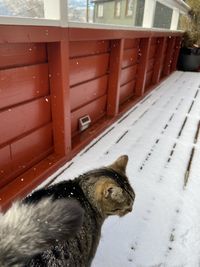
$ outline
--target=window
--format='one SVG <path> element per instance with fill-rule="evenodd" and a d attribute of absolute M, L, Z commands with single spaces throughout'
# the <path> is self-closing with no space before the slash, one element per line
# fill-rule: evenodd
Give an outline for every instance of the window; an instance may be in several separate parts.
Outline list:
<path fill-rule="evenodd" d="M 121 15 L 121 1 L 117 0 L 115 2 L 115 15 L 114 13 L 115 17 L 120 17 Z"/>
<path fill-rule="evenodd" d="M 145 0 L 137 0 L 136 10 L 135 15 L 135 26 L 142 26 L 143 22 L 144 8 L 145 4 Z"/>
<path fill-rule="evenodd" d="M 127 0 L 126 3 L 126 16 L 132 16 L 133 14 L 133 1 L 135 0 Z"/>
<path fill-rule="evenodd" d="M 189 16 L 188 16 L 185 14 L 180 13 L 179 18 L 178 25 L 177 29 L 180 30 L 184 31 L 187 27 L 188 30 L 190 24 L 190 20 Z"/>
<path fill-rule="evenodd" d="M 154 20 L 153 27 L 159 28 L 163 28 L 170 29 L 172 17 L 173 9 L 166 6 L 158 2 L 157 1 L 156 6 Z"/>
<path fill-rule="evenodd" d="M 98 18 L 102 18 L 103 16 L 103 4 L 98 4 L 97 12 L 97 16 Z"/>
<path fill-rule="evenodd" d="M 10 16 L 21 17 L 40 18 L 44 18 L 44 5 L 43 0 L 33 0 L 29 1 L 25 0 L 14 0 L 16 1 L 8 0 L 0 0 L 0 16 Z"/>

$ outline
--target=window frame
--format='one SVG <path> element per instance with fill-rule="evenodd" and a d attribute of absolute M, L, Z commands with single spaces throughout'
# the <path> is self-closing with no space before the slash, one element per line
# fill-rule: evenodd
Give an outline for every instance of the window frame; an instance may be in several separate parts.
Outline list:
<path fill-rule="evenodd" d="M 99 3 L 97 6 L 97 18 L 103 18 L 104 16 L 104 7 L 103 3 Z M 102 7 L 101 8 L 101 9 L 98 8 Z"/>
<path fill-rule="evenodd" d="M 114 13 L 114 17 L 116 18 L 120 18 L 121 16 L 121 0 L 115 0 L 115 4 Z M 117 13 L 117 7 L 118 9 L 117 5 L 119 4 L 119 16 Z"/>

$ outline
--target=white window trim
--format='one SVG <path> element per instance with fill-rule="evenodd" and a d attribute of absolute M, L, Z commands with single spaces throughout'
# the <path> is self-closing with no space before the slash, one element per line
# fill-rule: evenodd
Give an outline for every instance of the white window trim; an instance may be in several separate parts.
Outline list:
<path fill-rule="evenodd" d="M 142 27 L 147 28 L 152 28 L 153 26 L 154 17 L 155 13 L 156 1 L 154 0 L 145 0 L 144 12 L 143 17 L 143 23 Z"/>
<path fill-rule="evenodd" d="M 98 4 L 97 7 L 97 18 L 103 18 L 104 16 L 104 6 L 101 2 L 101 4 Z"/>
<path fill-rule="evenodd" d="M 121 16 L 121 0 L 115 0 L 114 14 L 115 19 L 116 18 L 120 18 Z M 119 3 L 119 10 L 120 8 L 119 15 L 117 15 L 117 6 Z"/>
<path fill-rule="evenodd" d="M 180 13 L 178 9 L 173 9 L 172 17 L 171 22 L 170 30 L 177 30 L 179 21 L 179 17 Z"/>

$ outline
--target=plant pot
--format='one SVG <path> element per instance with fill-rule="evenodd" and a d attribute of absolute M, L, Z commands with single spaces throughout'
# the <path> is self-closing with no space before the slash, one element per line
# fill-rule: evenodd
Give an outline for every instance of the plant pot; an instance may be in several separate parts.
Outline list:
<path fill-rule="evenodd" d="M 178 68 L 179 70 L 188 71 L 198 71 L 198 70 L 200 66 L 200 48 L 184 48 L 186 47 L 182 48 L 181 47 L 178 62 Z"/>

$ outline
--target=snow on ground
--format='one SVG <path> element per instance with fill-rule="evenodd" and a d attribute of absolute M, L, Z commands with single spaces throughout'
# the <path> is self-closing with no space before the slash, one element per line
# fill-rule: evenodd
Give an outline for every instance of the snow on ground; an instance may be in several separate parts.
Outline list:
<path fill-rule="evenodd" d="M 67 178 L 71 178 L 90 169 L 109 164 L 122 154 L 127 154 L 129 158 L 127 173 L 136 194 L 136 198 L 133 212 L 122 218 L 114 217 L 109 218 L 103 225 L 102 236 L 92 267 L 127 267 L 131 266 L 142 267 L 158 266 L 175 267 L 200 267 L 200 133 L 196 142 L 195 138 L 198 134 L 198 128 L 200 117 L 200 73 L 191 73 L 175 72 L 144 99 L 125 114 L 119 121 L 114 124 L 76 156 L 73 160 L 60 169 L 54 176 L 60 174 L 56 180 L 57 182 Z M 186 187 L 184 187 L 184 179 L 187 168 L 189 172 L 189 179 Z"/>

